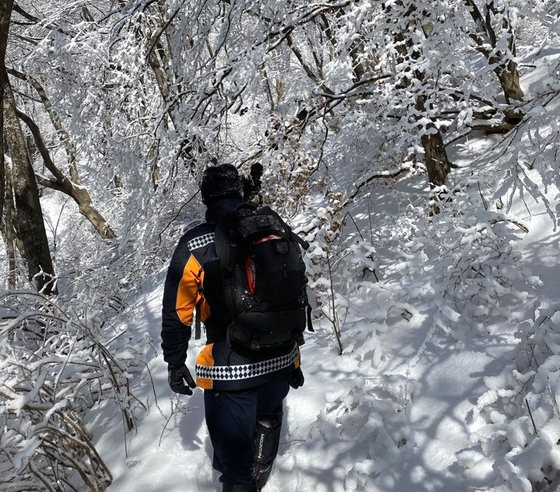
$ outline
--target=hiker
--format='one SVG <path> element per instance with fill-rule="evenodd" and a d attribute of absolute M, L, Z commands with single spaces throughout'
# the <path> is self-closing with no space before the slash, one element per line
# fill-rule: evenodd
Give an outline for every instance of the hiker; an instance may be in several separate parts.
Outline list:
<path fill-rule="evenodd" d="M 214 451 L 213 467 L 220 472 L 224 491 L 246 492 L 261 490 L 269 475 L 278 450 L 282 421 L 282 405 L 290 387 L 297 388 L 303 385 L 304 377 L 300 367 L 299 345 L 303 342 L 303 331 L 309 319 L 309 306 L 305 292 L 305 270 L 295 239 L 303 243 L 269 207 L 258 208 L 243 201 L 243 181 L 233 165 L 223 164 L 205 169 L 200 189 L 202 201 L 206 206 L 206 221 L 186 232 L 180 240 L 170 263 L 165 284 L 162 315 L 162 346 L 164 359 L 168 366 L 168 379 L 171 389 L 178 394 L 191 395 L 196 385 L 204 390 L 205 418 Z M 196 383 L 185 363 L 192 328 L 198 332 L 202 321 L 206 331 L 206 343 L 196 358 Z M 263 257 L 270 262 L 280 255 L 291 267 L 290 271 L 270 280 L 257 262 Z M 289 296 L 289 291 L 299 292 L 299 300 L 280 312 L 268 312 L 266 306 L 273 306 L 278 297 Z M 269 224 L 273 231 L 258 239 L 255 225 Z M 242 235 L 248 230 L 253 231 L 252 242 Z M 291 288 L 281 285 L 285 278 L 291 278 Z M 265 292 L 273 292 L 266 303 L 261 299 Z M 252 255 L 243 256 L 249 242 Z M 247 299 L 252 299 L 253 306 L 246 307 Z M 245 286 L 237 285 L 242 279 Z M 279 286 L 284 292 L 275 291 Z"/>

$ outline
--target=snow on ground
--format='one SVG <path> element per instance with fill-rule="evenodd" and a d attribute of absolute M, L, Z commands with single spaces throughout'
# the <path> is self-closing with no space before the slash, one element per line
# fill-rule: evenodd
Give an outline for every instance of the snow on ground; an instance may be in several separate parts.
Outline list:
<path fill-rule="evenodd" d="M 493 322 L 478 330 L 468 330 L 454 313 L 441 308 L 450 321 L 447 327 L 438 313 L 439 296 L 432 299 L 419 278 L 416 286 L 409 286 L 409 292 L 418 292 L 417 297 L 400 298 L 394 285 L 382 282 L 366 288 L 360 297 L 352 300 L 351 310 L 343 328 L 344 355 L 338 356 L 331 328 L 326 320 L 320 321 L 302 349 L 302 361 L 306 382 L 302 389 L 290 391 L 286 403 L 280 450 L 274 470 L 265 491 L 397 491 L 446 491 L 491 490 L 492 464 L 484 459 L 473 466 L 477 443 L 471 417 L 478 400 L 486 390 L 485 377 L 499 374 L 510 361 L 515 342 L 512 323 Z M 127 327 L 131 339 L 144 338 L 145 370 L 131 388 L 140 401 L 147 402 L 147 410 L 138 412 L 137 428 L 126 435 L 126 451 L 123 445 L 123 427 L 117 410 L 108 406 L 95 408 L 87 419 L 98 449 L 114 475 L 111 491 L 181 491 L 190 492 L 220 490 L 211 467 L 211 447 L 205 426 L 202 392 L 197 389 L 192 397 L 173 396 L 166 382 L 167 371 L 159 346 L 161 297 L 165 270 L 154 281 L 149 282 L 133 307 Z M 530 231 L 514 241 L 522 256 L 520 265 L 527 270 L 526 274 L 542 280 L 534 294 L 550 304 L 560 299 L 560 235 L 542 203 L 516 199 L 507 214 L 526 225 Z M 488 144 L 473 136 L 457 145 L 451 160 L 461 167 L 451 177 L 457 185 L 484 168 L 494 157 Z M 373 191 L 369 199 L 387 214 L 400 215 L 414 195 L 424 192 L 417 178 L 398 184 L 397 193 L 389 197 L 385 190 Z M 202 342 L 191 341 L 187 363 L 193 371 L 193 362 Z M 559 192 L 551 185 L 546 194 L 553 201 Z"/>
<path fill-rule="evenodd" d="M 343 356 L 337 356 L 329 324 L 320 323 L 315 334 L 309 334 L 301 352 L 306 381 L 303 388 L 291 391 L 287 399 L 282 438 L 276 466 L 266 490 L 337 491 L 347 490 L 398 491 L 484 490 L 487 469 L 478 469 L 476 473 L 465 474 L 458 461 L 458 453 L 473 446 L 467 417 L 484 390 L 483 377 L 499 372 L 508 361 L 505 355 L 513 348 L 512 327 L 501 325 L 489 327 L 488 333 L 459 340 L 442 332 L 434 323 L 430 306 L 389 306 L 380 302 L 384 295 L 381 285 L 378 292 L 371 292 L 371 302 L 358 305 L 346 325 L 343 337 L 347 347 Z M 111 468 L 114 478 L 111 490 L 176 491 L 217 491 L 217 477 L 211 468 L 211 447 L 205 426 L 202 393 L 199 389 L 191 398 L 173 396 L 166 383 L 166 368 L 159 349 L 160 305 L 164 272 L 160 273 L 157 285 L 138 300 L 128 327 L 132 337 L 146 335 L 145 356 L 149 367 L 133 388 L 135 395 L 149 406 L 147 413 L 141 413 L 137 429 L 127 435 L 127 448 L 125 457 L 122 423 L 116 413 L 106 409 L 98 409 L 90 415 L 90 426 L 102 455 Z M 543 280 L 542 293 L 557 294 L 560 271 L 560 233 L 552 230 L 549 216 L 534 209 L 531 217 L 524 217 L 531 229 L 522 242 L 523 252 L 535 275 Z M 191 369 L 200 343 L 192 341 L 188 357 Z M 377 367 L 370 362 L 380 345 L 383 350 L 383 359 Z M 369 334 L 371 342 L 352 347 L 352 338 L 366 340 Z M 409 321 L 398 313 L 404 307 L 413 314 Z"/>

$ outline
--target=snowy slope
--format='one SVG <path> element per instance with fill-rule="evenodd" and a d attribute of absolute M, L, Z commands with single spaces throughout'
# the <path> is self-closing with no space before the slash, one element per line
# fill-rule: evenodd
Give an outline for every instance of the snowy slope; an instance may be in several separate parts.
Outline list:
<path fill-rule="evenodd" d="M 355 307 L 354 319 L 347 320 L 343 338 L 363 340 L 362 346 L 348 347 L 343 357 L 337 355 L 328 323 L 319 324 L 316 334 L 310 334 L 301 352 L 307 384 L 288 396 L 279 457 L 267 490 L 389 490 L 398 491 L 421 490 L 469 490 L 473 486 L 484 487 L 488 470 L 479 469 L 474 477 L 466 477 L 458 465 L 457 453 L 473 446 L 467 422 L 469 413 L 485 389 L 482 380 L 487 374 L 497 374 L 508 361 L 503 358 L 513 347 L 512 326 L 493 326 L 489 332 L 460 341 L 444 333 L 434 325 L 430 307 L 420 308 L 407 303 L 390 310 L 381 301 L 386 293 L 371 292 L 372 301 Z M 202 392 L 198 389 L 192 398 L 172 396 L 166 382 L 166 369 L 159 348 L 161 285 L 137 301 L 138 316 L 127 329 L 135 336 L 149 335 L 152 343 L 145 346 L 151 375 L 146 371 L 134 389 L 135 396 L 150 403 L 148 412 L 140 417 L 138 429 L 127 435 L 127 457 L 124 453 L 122 424 L 118 417 L 111 420 L 103 411 L 91 420 L 91 430 L 99 436 L 98 447 L 116 478 L 110 490 L 181 491 L 214 491 L 215 477 L 210 466 L 211 448 L 204 423 Z M 534 273 L 543 280 L 542 293 L 558 293 L 560 233 L 551 231 L 549 216 L 534 211 L 529 232 L 521 245 Z M 376 368 L 371 361 L 380 344 L 383 348 L 383 362 Z M 192 342 L 188 358 L 191 364 L 200 345 Z M 405 307 L 413 314 L 408 321 L 396 311 Z"/>
<path fill-rule="evenodd" d="M 356 287 L 342 331 L 344 354 L 338 357 L 332 329 L 326 319 L 320 321 L 302 349 L 302 359 L 306 382 L 303 388 L 291 391 L 287 399 L 279 456 L 266 491 L 431 491 L 516 490 L 516 486 L 503 480 L 480 450 L 480 420 L 473 417 L 480 399 L 488 390 L 488 376 L 500 375 L 512 361 L 517 323 L 523 320 L 527 308 L 523 303 L 521 279 L 511 273 L 512 282 L 494 304 L 468 304 L 462 314 L 449 300 L 449 291 L 437 283 L 439 273 L 432 271 L 445 265 L 425 241 L 408 256 L 408 262 L 395 258 L 382 262 L 383 281 Z M 191 398 L 173 396 L 166 383 L 166 368 L 159 349 L 160 309 L 164 271 L 144 288 L 144 293 L 129 310 L 134 314 L 127 327 L 131 339 L 144 339 L 146 370 L 134 381 L 133 392 L 148 408 L 138 410 L 138 427 L 126 436 L 126 453 L 124 448 L 122 423 L 114 408 L 97 408 L 89 414 L 89 425 L 105 462 L 109 464 L 115 479 L 110 490 L 191 492 L 217 490 L 217 478 L 211 467 L 211 448 L 204 421 L 202 392 L 198 389 Z M 527 227 L 527 234 L 514 225 L 500 230 L 512 248 L 509 271 L 523 270 L 523 278 L 530 279 L 530 297 L 550 305 L 560 300 L 560 231 L 556 229 L 544 202 L 516 194 L 507 211 L 493 210 Z M 496 159 L 505 144 L 494 149 L 477 134 L 456 145 L 452 159 L 461 168 L 452 174 L 452 186 L 472 188 L 473 176 L 483 179 L 479 192 L 490 205 L 500 202 L 489 176 L 507 172 L 507 161 Z M 375 210 L 383 210 L 380 223 L 393 225 L 424 192 L 422 178 L 414 177 L 398 185 L 390 196 L 385 188 L 375 187 L 367 199 Z M 530 174 L 552 204 L 557 199 L 558 189 L 550 182 L 544 187 L 536 170 Z M 467 317 L 469 309 L 489 309 L 485 322 L 476 324 L 477 316 Z M 202 342 L 191 342 L 187 361 L 191 367 Z M 421 267 L 426 275 L 406 275 Z M 424 238 L 407 238 L 411 245 Z M 377 251 L 382 258 L 389 252 Z"/>

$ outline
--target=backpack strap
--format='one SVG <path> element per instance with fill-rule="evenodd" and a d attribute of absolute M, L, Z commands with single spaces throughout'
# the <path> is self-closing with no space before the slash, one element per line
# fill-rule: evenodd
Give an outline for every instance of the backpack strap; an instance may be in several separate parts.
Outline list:
<path fill-rule="evenodd" d="M 194 323 L 195 331 L 195 340 L 199 340 L 201 337 L 201 308 L 199 302 L 198 302 L 201 296 L 203 299 L 204 293 L 203 286 L 201 281 L 202 267 L 197 276 L 195 281 L 197 285 L 197 301 L 195 305 L 195 325 Z"/>
<path fill-rule="evenodd" d="M 307 308 L 306 306 L 307 311 L 307 327 L 310 332 L 315 332 L 312 321 L 312 310 L 311 306 L 307 300 Z"/>
<path fill-rule="evenodd" d="M 300 244 L 301 247 L 306 251 L 308 250 L 310 246 L 309 242 L 308 242 L 295 233 L 290 229 L 290 234 L 293 239 Z"/>
<path fill-rule="evenodd" d="M 296 242 L 301 246 L 303 250 L 307 251 L 310 246 L 309 242 L 308 242 L 295 233 L 293 231 L 289 225 L 285 222 L 279 214 L 274 211 L 275 210 L 270 209 L 272 213 L 276 216 L 282 225 L 288 233 L 291 239 Z"/>
<path fill-rule="evenodd" d="M 232 235 L 231 233 L 238 223 L 240 215 L 240 211 L 246 210 L 253 211 L 257 208 L 255 205 L 247 203 L 242 203 L 227 214 L 224 219 L 217 224 L 215 228 L 214 239 L 216 254 L 226 272 L 232 273 L 236 258 L 236 249 L 231 240 Z"/>
<path fill-rule="evenodd" d="M 195 308 L 195 340 L 199 340 L 201 337 L 201 310 L 198 304 Z"/>
<path fill-rule="evenodd" d="M 215 229 L 214 238 L 214 243 L 217 257 L 220 261 L 223 272 L 232 273 L 235 262 L 235 255 L 234 248 L 224 229 L 227 225 L 223 224 L 218 224 Z"/>

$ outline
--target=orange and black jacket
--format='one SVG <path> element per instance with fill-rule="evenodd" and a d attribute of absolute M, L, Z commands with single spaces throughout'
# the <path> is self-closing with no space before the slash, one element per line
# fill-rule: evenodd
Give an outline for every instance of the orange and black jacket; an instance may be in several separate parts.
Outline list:
<path fill-rule="evenodd" d="M 191 229 L 181 238 L 172 258 L 167 274 L 164 291 L 162 315 L 162 345 L 164 360 L 172 367 L 182 366 L 185 362 L 195 311 L 199 313 L 206 330 L 206 343 L 198 355 L 196 362 L 196 384 L 203 389 L 234 390 L 247 388 L 282 378 L 288 378 L 292 371 L 300 365 L 300 356 L 297 344 L 283 352 L 246 356 L 233 351 L 225 339 L 229 321 L 222 297 L 220 266 L 214 243 L 215 224 L 224 219 L 240 202 L 234 198 L 225 198 L 207 209 L 206 222 Z"/>

